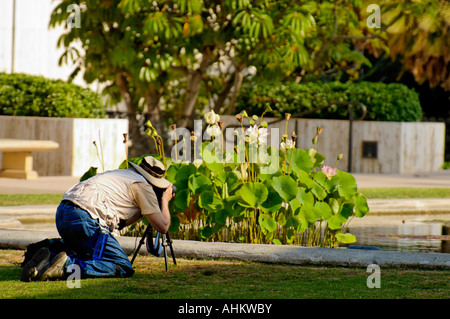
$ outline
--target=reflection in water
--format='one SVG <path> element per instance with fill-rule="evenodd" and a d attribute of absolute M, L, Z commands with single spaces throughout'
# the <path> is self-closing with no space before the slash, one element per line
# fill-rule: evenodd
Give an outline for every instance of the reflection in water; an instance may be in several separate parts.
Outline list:
<path fill-rule="evenodd" d="M 355 235 L 357 240 L 356 245 L 362 245 L 377 246 L 383 250 L 413 252 L 441 252 L 450 253 L 450 238 L 449 234 L 450 220 L 450 214 L 431 214 L 409 215 L 367 215 L 361 219 L 355 218 L 352 220 L 348 228 L 349 232 Z"/>

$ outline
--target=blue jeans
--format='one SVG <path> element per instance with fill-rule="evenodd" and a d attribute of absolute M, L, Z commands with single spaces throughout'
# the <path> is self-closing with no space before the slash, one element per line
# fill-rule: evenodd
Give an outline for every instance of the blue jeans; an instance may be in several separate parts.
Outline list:
<path fill-rule="evenodd" d="M 65 271 L 70 265 L 75 264 L 80 267 L 82 278 L 97 277 L 128 277 L 132 276 L 134 272 L 130 261 L 117 240 L 111 234 L 108 230 L 100 225 L 97 219 L 93 219 L 87 212 L 69 201 L 64 201 L 57 207 L 56 218 L 56 226 L 59 233 L 67 247 L 74 253 L 68 253 L 68 259 L 65 265 Z M 101 250 L 95 249 L 101 246 Z"/>

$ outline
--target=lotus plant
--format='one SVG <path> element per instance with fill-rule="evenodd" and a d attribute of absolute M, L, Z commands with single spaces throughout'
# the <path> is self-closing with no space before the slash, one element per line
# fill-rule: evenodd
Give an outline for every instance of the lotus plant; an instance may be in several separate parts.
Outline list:
<path fill-rule="evenodd" d="M 287 125 L 279 147 L 267 146 L 267 139 L 269 133 L 268 126 L 263 117 L 249 116 L 245 111 L 235 116 L 241 125 L 235 132 L 242 137 L 242 142 L 234 148 L 232 154 L 224 152 L 220 161 L 210 161 L 209 155 L 203 158 L 200 164 L 173 162 L 168 169 L 167 178 L 176 185 L 178 190 L 171 207 L 173 213 L 171 231 L 176 233 L 171 237 L 216 241 L 287 244 L 297 244 L 315 246 L 336 247 L 341 243 L 348 243 L 355 240 L 354 236 L 345 232 L 348 221 L 353 217 L 362 217 L 369 211 L 365 197 L 357 191 L 356 181 L 352 175 L 336 168 L 325 164 L 325 157 L 317 151 L 318 138 L 324 129 L 317 128 L 311 149 L 296 149 L 297 134 L 287 135 Z M 282 163 L 273 174 L 263 174 L 263 167 L 268 164 L 252 160 L 252 152 L 263 149 L 273 155 Z M 207 133 L 217 138 L 224 135 L 222 131 L 224 125 L 219 125 L 220 117 L 212 111 L 205 114 L 204 118 L 207 124 Z M 201 143 L 203 151 L 208 145 L 213 141 Z M 243 127 L 244 119 L 251 125 L 247 128 Z M 241 154 L 244 161 L 236 161 Z M 290 120 L 290 115 L 285 115 L 286 122 Z M 233 157 L 234 161 L 225 160 Z M 337 160 L 343 157 L 339 155 Z"/>
<path fill-rule="evenodd" d="M 352 175 L 336 168 L 337 161 L 343 157 L 339 154 L 333 167 L 325 164 L 325 157 L 317 151 L 317 143 L 323 129 L 318 127 L 310 149 L 300 149 L 296 147 L 297 136 L 295 132 L 289 136 L 287 131 L 290 114 L 285 115 L 286 124 L 285 131 L 281 138 L 281 144 L 267 144 L 267 137 L 273 136 L 262 116 L 249 116 L 245 111 L 235 116 L 241 126 L 234 132 L 238 135 L 238 145 L 232 149 L 231 153 L 225 149 L 223 141 L 223 125 L 218 114 L 211 111 L 203 115 L 207 125 L 206 132 L 214 139 L 201 143 L 202 158 L 195 158 L 194 163 L 173 160 L 167 167 L 167 179 L 176 185 L 177 191 L 175 198 L 170 203 L 172 218 L 170 230 L 173 238 L 219 241 L 258 243 L 291 244 L 330 247 L 338 247 L 340 243 L 352 243 L 356 237 L 346 232 L 347 223 L 353 218 L 361 218 L 369 212 L 366 198 L 357 189 L 356 181 Z M 154 139 L 160 156 L 164 157 L 162 140 L 149 122 L 147 135 Z M 254 158 L 254 150 L 270 155 L 271 162 L 267 163 Z M 191 131 L 186 141 L 197 143 L 200 136 Z M 211 147 L 211 143 L 222 143 L 221 153 Z M 250 127 L 244 128 L 244 120 L 249 122 Z M 138 162 L 139 158 L 128 160 Z M 269 166 L 275 169 L 266 170 Z"/>

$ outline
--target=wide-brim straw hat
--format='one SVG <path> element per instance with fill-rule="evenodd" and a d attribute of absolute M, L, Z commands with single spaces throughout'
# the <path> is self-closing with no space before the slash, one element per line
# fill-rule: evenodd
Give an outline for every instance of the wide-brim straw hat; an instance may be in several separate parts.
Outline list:
<path fill-rule="evenodd" d="M 172 184 L 164 178 L 165 170 L 166 172 L 164 165 L 159 161 L 151 156 L 145 156 L 141 162 L 139 166 L 131 162 L 128 163 L 147 180 L 151 184 L 159 188 L 167 188 Z"/>

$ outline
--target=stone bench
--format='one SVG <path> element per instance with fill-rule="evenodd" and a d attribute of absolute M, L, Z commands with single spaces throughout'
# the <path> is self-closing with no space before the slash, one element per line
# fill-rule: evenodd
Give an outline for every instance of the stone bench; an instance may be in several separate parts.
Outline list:
<path fill-rule="evenodd" d="M 35 152 L 50 151 L 58 148 L 59 144 L 53 141 L 47 140 L 32 140 L 10 139 L 0 139 L 0 152 L 3 152 L 2 165 L 0 172 L 0 177 L 16 178 L 23 179 L 36 179 L 38 176 L 37 172 L 33 170 L 33 160 L 32 153 Z"/>

